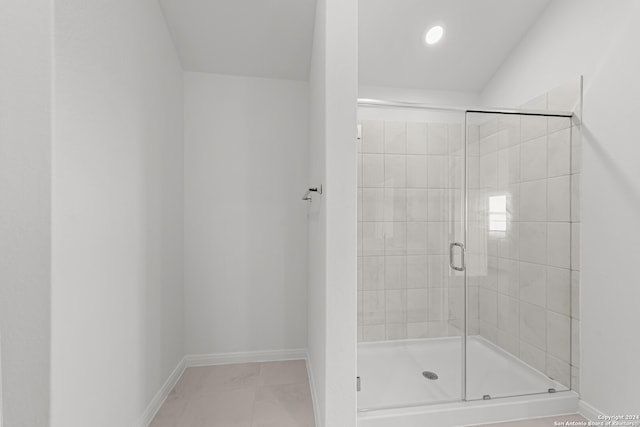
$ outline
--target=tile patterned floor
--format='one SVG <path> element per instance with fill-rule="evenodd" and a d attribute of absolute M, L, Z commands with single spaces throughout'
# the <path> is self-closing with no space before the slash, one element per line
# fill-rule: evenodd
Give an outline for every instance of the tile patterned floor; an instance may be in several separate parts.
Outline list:
<path fill-rule="evenodd" d="M 587 422 L 587 419 L 579 415 L 575 414 L 576 415 L 570 415 L 555 417 L 526 420 L 493 424 L 488 424 L 475 427 L 552 427 L 564 425 L 569 421 L 582 421 Z"/>
<path fill-rule="evenodd" d="M 187 368 L 182 376 L 156 415 L 149 427 L 315 427 L 313 410 L 306 366 L 303 360 L 291 361 L 254 363 Z"/>

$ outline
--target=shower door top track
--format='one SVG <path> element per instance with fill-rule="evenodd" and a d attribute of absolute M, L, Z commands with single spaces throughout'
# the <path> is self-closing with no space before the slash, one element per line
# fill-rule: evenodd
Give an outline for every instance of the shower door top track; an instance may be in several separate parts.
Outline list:
<path fill-rule="evenodd" d="M 359 98 L 357 102 L 358 106 L 362 107 L 387 108 L 399 108 L 425 110 L 448 111 L 454 112 L 471 113 L 505 114 L 510 115 L 530 115 L 556 117 L 573 117 L 573 112 L 561 111 L 530 110 L 524 109 L 498 109 L 474 107 L 459 107 L 439 106 L 421 103 L 398 101 L 387 101 L 376 99 L 367 99 Z"/>

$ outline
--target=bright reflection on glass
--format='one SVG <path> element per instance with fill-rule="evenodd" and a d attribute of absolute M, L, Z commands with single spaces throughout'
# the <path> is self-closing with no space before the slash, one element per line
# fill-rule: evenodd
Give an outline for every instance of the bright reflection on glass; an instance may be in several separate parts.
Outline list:
<path fill-rule="evenodd" d="M 489 231 L 498 232 L 506 232 L 507 222 L 506 195 L 501 195 L 497 196 L 493 196 L 489 197 Z"/>

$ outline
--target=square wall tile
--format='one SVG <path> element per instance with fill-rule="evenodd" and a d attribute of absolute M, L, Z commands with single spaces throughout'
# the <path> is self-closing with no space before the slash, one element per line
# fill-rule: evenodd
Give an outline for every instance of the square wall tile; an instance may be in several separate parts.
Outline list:
<path fill-rule="evenodd" d="M 485 154 L 480 157 L 479 184 L 480 188 L 487 189 L 494 189 L 498 187 L 498 155 L 496 151 L 492 153 Z"/>
<path fill-rule="evenodd" d="M 582 166 L 582 145 L 581 141 L 582 137 L 582 131 L 581 126 L 573 126 L 571 129 L 571 173 L 580 173 Z"/>
<path fill-rule="evenodd" d="M 520 260 L 527 262 L 539 264 L 546 264 L 547 256 L 547 224 L 543 222 L 538 223 L 530 222 L 521 222 L 519 232 L 520 240 Z"/>
<path fill-rule="evenodd" d="M 428 188 L 447 188 L 448 184 L 447 168 L 448 164 L 448 158 L 445 156 L 437 156 L 431 155 L 427 157 L 427 184 Z"/>
<path fill-rule="evenodd" d="M 428 217 L 428 191 L 425 189 L 406 189 L 407 201 L 407 221 L 427 221 Z"/>
<path fill-rule="evenodd" d="M 412 322 L 407 324 L 407 338 L 409 339 L 428 338 L 428 322 Z"/>
<path fill-rule="evenodd" d="M 572 335 L 571 344 L 571 362 L 572 366 L 576 367 L 580 367 L 580 322 L 576 319 L 571 319 L 571 337 Z"/>
<path fill-rule="evenodd" d="M 428 123 L 427 153 L 433 155 L 444 155 L 448 154 L 448 125 L 444 123 Z"/>
<path fill-rule="evenodd" d="M 567 269 L 571 268 L 571 224 L 567 223 L 548 223 L 547 264 L 554 267 L 558 267 Z"/>
<path fill-rule="evenodd" d="M 501 149 L 517 146 L 520 142 L 521 115 L 500 115 L 498 118 L 498 137 L 499 135 L 498 148 Z"/>
<path fill-rule="evenodd" d="M 361 148 L 363 153 L 384 153 L 384 122 L 380 120 L 366 120 L 362 122 L 362 133 Z"/>
<path fill-rule="evenodd" d="M 386 328 L 384 324 L 370 325 L 363 325 L 363 341 L 367 342 L 368 341 L 384 341 L 386 338 Z"/>
<path fill-rule="evenodd" d="M 427 195 L 427 221 L 446 221 L 448 218 L 448 205 L 446 195 L 447 190 L 441 189 L 429 189 Z"/>
<path fill-rule="evenodd" d="M 547 354 L 546 365 L 546 373 L 549 377 L 563 385 L 568 389 L 570 388 L 571 369 L 569 364 L 561 360 Z"/>
<path fill-rule="evenodd" d="M 519 296 L 522 301 L 542 307 L 545 307 L 546 303 L 546 266 L 538 264 L 533 264 L 525 262 L 520 262 L 520 292 Z"/>
<path fill-rule="evenodd" d="M 385 291 L 365 291 L 363 293 L 363 319 L 364 325 L 379 324 L 385 324 Z"/>
<path fill-rule="evenodd" d="M 412 123 L 410 122 L 406 124 L 407 144 L 407 154 L 427 154 L 427 123 Z"/>
<path fill-rule="evenodd" d="M 405 255 L 407 251 L 406 223 L 402 222 L 389 222 L 385 223 L 385 244 L 384 248 L 386 256 L 393 255 Z"/>
<path fill-rule="evenodd" d="M 408 322 L 426 322 L 428 317 L 428 296 L 427 289 L 407 289 L 407 316 Z"/>
<path fill-rule="evenodd" d="M 428 287 L 446 287 L 447 283 L 449 265 L 448 267 L 448 256 L 444 255 L 427 255 L 428 269 Z"/>
<path fill-rule="evenodd" d="M 407 255 L 425 255 L 427 252 L 427 222 L 406 222 L 407 244 Z"/>
<path fill-rule="evenodd" d="M 427 287 L 428 277 L 428 270 L 427 255 L 408 255 L 406 258 L 406 287 L 414 289 L 422 289 Z"/>
<path fill-rule="evenodd" d="M 362 232 L 362 256 L 384 255 L 384 248 L 385 240 L 384 238 L 385 226 L 383 222 L 365 222 L 361 224 Z"/>
<path fill-rule="evenodd" d="M 522 221 L 534 222 L 547 220 L 547 180 L 542 180 L 526 182 L 520 184 L 520 207 L 519 214 Z"/>
<path fill-rule="evenodd" d="M 518 358 L 519 350 L 519 341 L 517 336 L 508 333 L 499 329 L 498 330 L 497 343 L 499 347 L 500 347 Z"/>
<path fill-rule="evenodd" d="M 541 136 L 546 135 L 547 131 L 547 117 L 543 116 L 523 115 L 521 118 L 521 141 L 524 142 L 537 138 Z"/>
<path fill-rule="evenodd" d="M 407 338 L 411 339 L 422 338 L 429 338 L 429 332 L 427 328 L 427 322 L 412 322 L 407 324 Z"/>
<path fill-rule="evenodd" d="M 571 174 L 571 132 L 570 127 L 553 133 L 548 136 L 548 176 L 551 177 L 567 175 Z"/>
<path fill-rule="evenodd" d="M 455 155 L 464 155 L 464 128 L 463 124 L 452 123 L 448 125 L 448 142 L 449 148 L 448 153 Z"/>
<path fill-rule="evenodd" d="M 361 190 L 362 192 L 362 221 L 383 221 L 384 217 L 384 190 L 381 188 L 365 188 Z"/>
<path fill-rule="evenodd" d="M 581 242 L 581 223 L 571 223 L 571 270 L 580 270 L 581 260 Z"/>
<path fill-rule="evenodd" d="M 547 220 L 551 222 L 569 222 L 571 218 L 571 177 L 569 175 L 555 178 L 551 178 L 547 180 Z"/>
<path fill-rule="evenodd" d="M 408 155 L 406 159 L 407 164 L 406 181 L 407 188 L 427 188 L 427 155 Z"/>
<path fill-rule="evenodd" d="M 406 188 L 406 155 L 394 155 L 386 154 L 384 157 L 384 186 L 394 188 Z"/>
<path fill-rule="evenodd" d="M 362 183 L 363 187 L 383 187 L 385 182 L 385 166 L 384 155 L 378 154 L 363 154 L 362 159 L 363 164 L 362 169 L 363 174 L 362 177 Z"/>
<path fill-rule="evenodd" d="M 384 141 L 384 145 L 385 153 L 392 154 L 406 154 L 406 122 L 385 122 Z"/>
<path fill-rule="evenodd" d="M 498 329 L 505 332 L 510 335 L 516 337 L 516 343 L 519 332 L 519 303 L 517 299 L 504 295 L 498 294 Z"/>
<path fill-rule="evenodd" d="M 387 290 L 385 293 L 385 308 L 387 329 L 387 333 L 389 333 L 389 323 L 406 323 L 407 318 L 406 301 L 406 290 Z"/>
<path fill-rule="evenodd" d="M 441 321 L 445 319 L 446 296 L 446 292 L 444 288 L 428 288 L 428 321 Z"/>
<path fill-rule="evenodd" d="M 480 288 L 479 291 L 479 319 L 484 322 L 494 327 L 497 327 L 498 318 L 497 305 L 497 292 L 488 289 Z"/>
<path fill-rule="evenodd" d="M 498 258 L 498 291 L 502 294 L 517 298 L 519 295 L 519 261 L 512 259 Z"/>
<path fill-rule="evenodd" d="M 407 217 L 407 204 L 406 197 L 407 191 L 406 189 L 390 188 L 384 188 L 383 213 L 383 220 L 388 222 L 401 221 L 406 221 Z"/>
<path fill-rule="evenodd" d="M 386 323 L 386 340 L 397 340 L 406 339 L 407 337 L 406 322 L 400 323 Z"/>
<path fill-rule="evenodd" d="M 406 258 L 405 256 L 384 256 L 384 289 L 389 290 L 403 289 L 406 288 L 406 273 L 407 269 Z"/>
<path fill-rule="evenodd" d="M 571 335 L 570 331 L 571 321 L 569 317 L 549 311 L 547 314 L 547 353 L 567 363 L 570 363 L 571 353 Z"/>
<path fill-rule="evenodd" d="M 479 148 L 481 157 L 486 154 L 495 153 L 498 149 L 498 133 L 493 133 L 480 139 L 480 144 Z"/>
<path fill-rule="evenodd" d="M 495 344 L 497 344 L 497 335 L 498 331 L 496 326 L 490 324 L 480 319 L 478 323 L 479 323 L 479 334 L 486 339 Z"/>
<path fill-rule="evenodd" d="M 362 258 L 363 272 L 363 289 L 369 291 L 385 289 L 385 256 L 368 256 Z"/>
<path fill-rule="evenodd" d="M 520 174 L 522 182 L 543 179 L 547 177 L 547 136 L 542 136 L 522 143 L 520 153 Z"/>
<path fill-rule="evenodd" d="M 498 257 L 508 259 L 519 260 L 519 223 L 515 222 L 507 222 L 507 230 L 504 237 L 498 241 Z"/>
<path fill-rule="evenodd" d="M 546 315 L 547 311 L 542 307 L 522 302 L 520 304 L 520 339 L 526 343 L 541 349 L 546 349 L 546 330 L 547 322 Z"/>
<path fill-rule="evenodd" d="M 571 176 L 571 222 L 581 222 L 581 174 L 575 174 Z"/>
<path fill-rule="evenodd" d="M 449 249 L 446 236 L 447 228 L 447 223 L 443 222 L 428 222 L 427 225 L 428 232 L 427 233 L 428 237 L 427 242 L 427 254 L 443 254 L 447 253 Z"/>
<path fill-rule="evenodd" d="M 570 270 L 551 267 L 547 267 L 547 301 L 546 305 L 548 309 L 560 314 L 567 316 L 571 316 L 571 277 Z"/>
<path fill-rule="evenodd" d="M 464 157 L 458 156 L 450 156 L 447 158 L 448 166 L 447 164 L 448 171 L 446 188 L 462 189 L 464 185 L 464 175 L 465 171 L 464 166 Z"/>
<path fill-rule="evenodd" d="M 548 117 L 547 122 L 547 130 L 549 135 L 559 130 L 570 128 L 571 124 L 571 117 Z"/>
<path fill-rule="evenodd" d="M 491 135 L 495 134 L 498 130 L 498 115 L 485 115 L 489 118 L 482 122 L 479 126 L 479 138 L 482 139 L 486 138 Z"/>
<path fill-rule="evenodd" d="M 526 363 L 530 365 L 536 369 L 542 372 L 546 372 L 546 352 L 521 340 L 520 343 L 520 358 Z"/>

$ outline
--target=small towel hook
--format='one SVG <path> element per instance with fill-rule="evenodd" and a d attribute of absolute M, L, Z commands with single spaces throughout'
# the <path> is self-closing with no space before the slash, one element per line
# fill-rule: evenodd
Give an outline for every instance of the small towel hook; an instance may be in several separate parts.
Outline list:
<path fill-rule="evenodd" d="M 312 200 L 311 193 L 314 192 L 321 194 L 323 193 L 322 189 L 322 185 L 321 185 L 317 187 L 312 187 L 308 189 L 305 193 L 302 198 L 302 200 L 311 202 Z"/>

